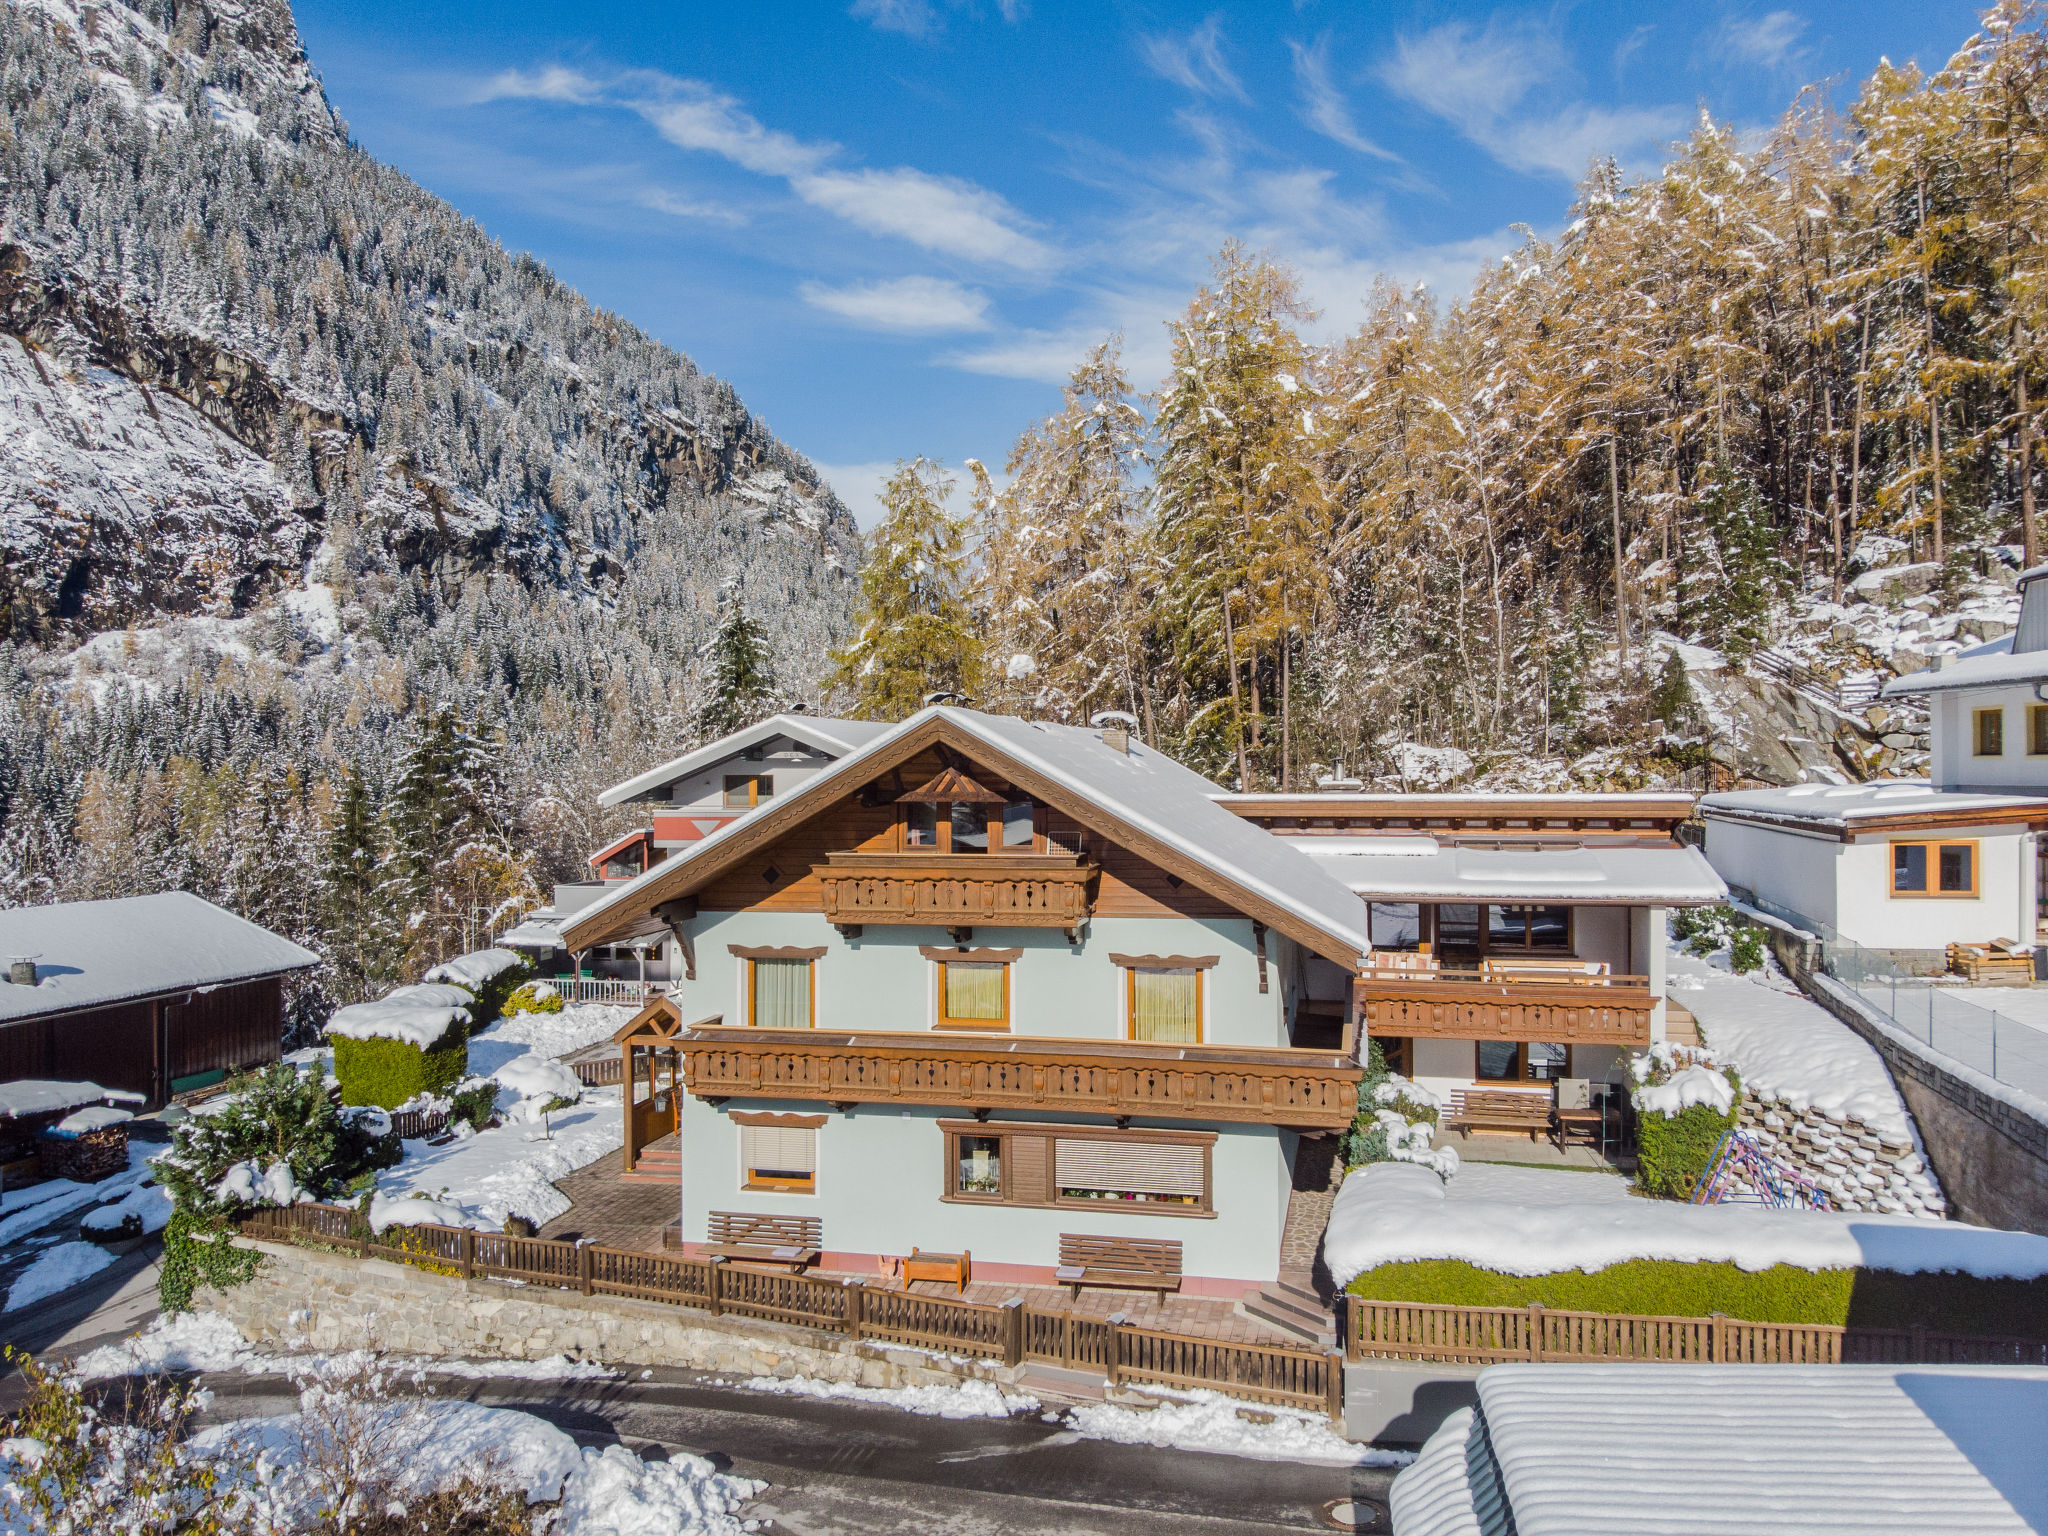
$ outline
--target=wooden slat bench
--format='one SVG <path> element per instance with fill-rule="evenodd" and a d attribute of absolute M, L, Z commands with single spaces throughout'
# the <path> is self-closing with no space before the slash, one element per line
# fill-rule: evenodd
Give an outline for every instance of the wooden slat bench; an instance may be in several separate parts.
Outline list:
<path fill-rule="evenodd" d="M 818 1261 L 822 1244 L 822 1223 L 817 1217 L 710 1211 L 705 1252 L 735 1260 L 784 1266 L 797 1273 Z"/>
<path fill-rule="evenodd" d="M 1532 1142 L 1550 1129 L 1552 1121 L 1552 1099 L 1548 1093 L 1501 1090 L 1452 1090 L 1442 1116 L 1446 1128 L 1527 1131 Z"/>
<path fill-rule="evenodd" d="M 1182 1243 L 1177 1240 L 1062 1234 L 1059 1241 L 1059 1265 L 1055 1272 L 1056 1282 L 1068 1285 L 1075 1298 L 1083 1286 L 1155 1290 L 1159 1292 L 1178 1292 L 1182 1282 Z"/>
<path fill-rule="evenodd" d="M 1947 970 L 1964 976 L 1971 986 L 2030 986 L 2034 979 L 2034 961 L 2031 953 L 2014 954 L 2010 952 L 2010 941 L 1998 940 L 1989 945 L 1950 943 L 1947 947 Z"/>

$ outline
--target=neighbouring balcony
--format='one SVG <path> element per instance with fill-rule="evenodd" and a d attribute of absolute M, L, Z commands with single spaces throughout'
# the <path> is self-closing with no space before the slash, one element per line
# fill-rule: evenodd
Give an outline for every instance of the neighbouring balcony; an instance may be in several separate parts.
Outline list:
<path fill-rule="evenodd" d="M 1273 1124 L 1332 1131 L 1350 1125 L 1356 1109 L 1360 1069 L 1342 1053 L 1282 1048 L 1182 1046 L 1018 1036 L 970 1037 L 921 1033 L 863 1033 L 730 1027 L 711 1019 L 676 1036 L 688 1090 L 700 1099 L 765 1098 L 809 1100 L 838 1105 L 889 1103 Z"/>
<path fill-rule="evenodd" d="M 1062 928 L 1074 934 L 1089 918 L 1097 867 L 1075 854 L 960 854 L 936 852 L 834 853 L 818 872 L 826 920 L 846 930 L 869 924 Z"/>
<path fill-rule="evenodd" d="M 1539 978 L 1485 977 L 1476 972 L 1384 970 L 1362 973 L 1355 987 L 1369 1036 L 1398 1038 L 1491 1039 L 1641 1047 L 1650 1045 L 1652 1015 L 1659 998 L 1644 975 L 1558 975 Z"/>

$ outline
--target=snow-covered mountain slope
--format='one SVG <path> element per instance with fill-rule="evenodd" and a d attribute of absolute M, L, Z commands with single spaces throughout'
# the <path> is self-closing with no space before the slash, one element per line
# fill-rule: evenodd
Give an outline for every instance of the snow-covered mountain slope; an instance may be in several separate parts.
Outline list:
<path fill-rule="evenodd" d="M 0 83 L 8 132 L 0 137 L 0 470 L 0 635 L 48 645 L 183 613 L 235 618 L 276 590 L 326 575 L 372 610 L 409 575 L 507 574 L 530 589 L 600 604 L 659 542 L 706 523 L 720 534 L 671 598 L 710 614 L 720 586 L 766 559 L 774 578 L 749 589 L 750 606 L 790 657 L 815 658 L 844 623 L 857 547 L 853 521 L 807 461 L 772 436 L 724 383 L 568 289 L 530 258 L 510 255 L 447 205 L 352 146 L 305 55 L 284 0 L 135 0 L 135 4 L 0 0 Z"/>

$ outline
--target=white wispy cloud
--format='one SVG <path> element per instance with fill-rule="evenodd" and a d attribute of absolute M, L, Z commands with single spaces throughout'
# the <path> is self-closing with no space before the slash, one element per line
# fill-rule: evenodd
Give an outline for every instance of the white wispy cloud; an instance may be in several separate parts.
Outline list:
<path fill-rule="evenodd" d="M 707 221 L 734 226 L 744 225 L 747 221 L 745 214 L 729 206 L 683 196 L 664 186 L 650 184 L 638 187 L 632 192 L 632 200 L 643 207 L 678 218 Z"/>
<path fill-rule="evenodd" d="M 1378 159 L 1394 161 L 1400 159 L 1360 133 L 1345 97 L 1331 78 L 1328 59 L 1328 41 L 1326 36 L 1309 45 L 1289 40 L 1300 97 L 1300 113 L 1304 122 L 1318 133 L 1347 148 Z"/>
<path fill-rule="evenodd" d="M 879 30 L 898 32 L 916 38 L 928 37 L 941 23 L 929 0 L 855 0 L 850 9 L 851 15 L 868 21 Z"/>
<path fill-rule="evenodd" d="M 1227 96 L 1249 104 L 1243 85 L 1224 57 L 1220 16 L 1212 14 L 1190 33 L 1184 35 L 1152 34 L 1139 37 L 1139 52 L 1152 72 L 1197 94 L 1207 96 Z"/>
<path fill-rule="evenodd" d="M 1462 22 L 1445 23 L 1421 33 L 1402 35 L 1379 72 L 1384 82 L 1398 94 L 1453 125 L 1465 137 L 1513 169 L 1577 179 L 1595 155 L 1611 155 L 1622 161 L 1665 144 L 1684 127 L 1688 114 L 1673 106 L 1603 108 L 1580 101 L 1551 106 L 1531 105 L 1528 100 L 1539 84 L 1547 87 L 1542 96 L 1553 101 L 1575 78 L 1568 55 L 1554 34 L 1531 23 L 1507 23 L 1496 17 L 1479 31 Z"/>
<path fill-rule="evenodd" d="M 1804 55 L 1800 42 L 1808 23 L 1792 11 L 1776 10 L 1760 16 L 1730 15 L 1724 19 L 1718 33 L 1720 46 L 1737 58 L 1764 69 L 1778 69 L 1798 62 Z"/>
<path fill-rule="evenodd" d="M 531 99 L 574 104 L 590 104 L 603 98 L 603 88 L 595 81 L 578 71 L 560 66 L 545 66 L 532 71 L 506 70 L 475 88 L 468 98 L 474 103 L 511 99 Z"/>
<path fill-rule="evenodd" d="M 666 139 L 682 148 L 713 153 L 757 174 L 784 177 L 798 176 L 816 170 L 839 153 L 837 144 L 807 143 L 791 135 L 764 127 L 734 98 L 696 81 L 679 81 L 674 96 L 632 103 Z"/>
<path fill-rule="evenodd" d="M 808 280 L 798 290 L 806 303 L 868 329 L 889 332 L 939 334 L 989 330 L 987 295 L 947 279 L 924 276 L 907 277 L 834 287 Z"/>
<path fill-rule="evenodd" d="M 801 198 L 874 234 L 898 237 L 933 252 L 1025 271 L 1042 271 L 1056 264 L 1056 253 L 1020 228 L 1022 217 L 1004 198 L 973 183 L 956 178 L 935 176 L 911 168 L 831 170 L 793 178 L 790 184 Z"/>

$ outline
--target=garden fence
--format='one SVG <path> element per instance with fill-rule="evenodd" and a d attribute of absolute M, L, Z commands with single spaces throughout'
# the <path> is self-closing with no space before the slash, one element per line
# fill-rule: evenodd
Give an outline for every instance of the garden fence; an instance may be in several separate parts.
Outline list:
<path fill-rule="evenodd" d="M 1129 1324 L 1119 1314 L 1104 1321 L 1033 1308 L 1020 1299 L 993 1305 L 889 1290 L 854 1279 L 773 1273 L 738 1267 L 721 1258 L 699 1259 L 437 1226 L 408 1226 L 373 1235 L 365 1218 L 350 1208 L 310 1203 L 255 1211 L 239 1224 L 244 1235 L 259 1240 L 310 1243 L 462 1278 L 491 1278 L 695 1308 L 717 1315 L 735 1315 L 1015 1365 L 1032 1362 L 1101 1373 L 1109 1383 L 1213 1389 L 1245 1400 L 1342 1416 L 1343 1358 L 1339 1353 L 1226 1342 Z"/>

